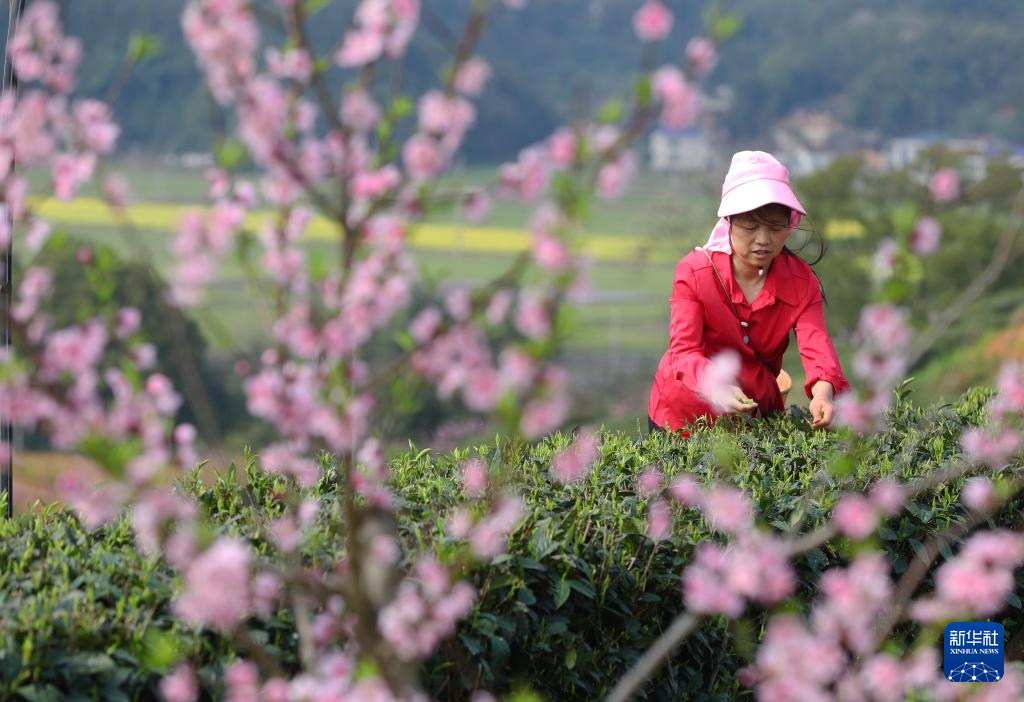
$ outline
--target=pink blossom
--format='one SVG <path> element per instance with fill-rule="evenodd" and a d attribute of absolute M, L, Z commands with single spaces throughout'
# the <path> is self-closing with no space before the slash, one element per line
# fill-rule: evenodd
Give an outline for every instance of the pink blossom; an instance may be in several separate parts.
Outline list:
<path fill-rule="evenodd" d="M 663 477 L 661 471 L 655 467 L 651 467 L 644 470 L 638 477 L 637 482 L 640 493 L 646 496 L 652 495 L 661 490 Z"/>
<path fill-rule="evenodd" d="M 443 315 L 439 309 L 435 307 L 428 307 L 423 310 L 414 318 L 409 327 L 409 331 L 414 340 L 419 344 L 423 344 L 430 340 L 437 332 L 443 319 Z"/>
<path fill-rule="evenodd" d="M 382 635 L 388 641 L 400 658 L 407 660 L 424 659 L 432 653 L 440 641 L 454 633 L 455 623 L 471 611 L 476 593 L 468 583 L 458 582 L 450 587 L 436 588 L 419 587 L 414 581 L 406 580 L 400 584 L 396 598 L 381 610 L 377 624 Z M 381 699 L 377 696 L 365 699 Z"/>
<path fill-rule="evenodd" d="M 632 152 L 626 151 L 621 153 L 614 159 L 603 165 L 598 173 L 596 188 L 599 196 L 607 200 L 616 200 L 623 195 L 636 169 L 636 158 Z"/>
<path fill-rule="evenodd" d="M 665 540 L 671 533 L 672 527 L 672 517 L 671 510 L 668 504 L 665 500 L 659 499 L 651 502 L 648 508 L 647 521 L 647 536 L 655 541 Z"/>
<path fill-rule="evenodd" d="M 726 570 L 728 566 L 728 556 L 723 548 L 706 542 L 698 545 L 695 559 L 683 572 L 683 587 L 687 605 L 692 611 L 703 613 L 722 613 L 732 617 L 738 617 L 744 609 L 743 597 L 730 588 L 723 586 Z"/>
<path fill-rule="evenodd" d="M 486 560 L 496 557 L 505 551 L 509 534 L 514 530 L 522 516 L 524 508 L 523 499 L 515 495 L 504 495 L 493 501 L 491 513 L 479 520 L 469 535 L 469 544 L 471 549 L 476 556 Z"/>
<path fill-rule="evenodd" d="M 880 240 L 872 259 L 872 276 L 877 280 L 883 281 L 889 278 L 893 275 L 895 268 L 896 258 L 899 252 L 899 248 L 895 239 L 891 237 L 885 237 Z"/>
<path fill-rule="evenodd" d="M 118 310 L 115 319 L 115 336 L 119 339 L 124 339 L 135 333 L 139 328 L 142 318 L 141 313 L 136 307 L 125 307 Z"/>
<path fill-rule="evenodd" d="M 870 500 L 873 506 L 882 514 L 892 516 L 899 513 L 903 508 L 906 497 L 903 487 L 891 479 L 884 479 L 877 482 L 871 489 Z"/>
<path fill-rule="evenodd" d="M 707 37 L 698 36 L 690 39 L 687 44 L 685 52 L 689 66 L 695 76 L 706 76 L 717 65 L 718 59 L 717 49 L 714 41 Z"/>
<path fill-rule="evenodd" d="M 503 164 L 499 169 L 499 183 L 498 194 L 504 197 L 514 197 L 526 201 L 534 201 L 544 192 L 550 179 L 551 165 L 545 150 L 540 147 L 534 146 L 521 150 L 517 162 Z"/>
<path fill-rule="evenodd" d="M 260 678 L 258 669 L 253 663 L 243 660 L 238 660 L 227 666 L 224 676 L 224 680 L 227 690 L 227 697 L 226 702 L 256 702 L 259 689 Z"/>
<path fill-rule="evenodd" d="M 1014 589 L 1014 580 L 1011 572 L 1002 568 L 986 568 L 981 564 L 969 559 L 957 559 L 942 565 L 936 575 L 936 590 L 941 600 L 983 616 L 996 613 L 1004 606 L 1006 596 Z"/>
<path fill-rule="evenodd" d="M 910 248 L 917 256 L 928 256 L 934 254 L 938 249 L 942 232 L 941 225 L 932 217 L 921 217 L 915 223 L 910 240 Z"/>
<path fill-rule="evenodd" d="M 401 176 L 397 169 L 392 163 L 376 171 L 365 171 L 357 174 L 352 180 L 351 191 L 354 197 L 362 199 L 378 199 L 397 187 L 401 181 Z"/>
<path fill-rule="evenodd" d="M 169 416 L 176 412 L 181 403 L 181 396 L 176 393 L 169 378 L 159 373 L 154 373 L 147 377 L 145 385 L 146 393 L 153 401 L 156 408 L 161 414 Z"/>
<path fill-rule="evenodd" d="M 991 509 L 997 505 L 997 497 L 991 481 L 986 478 L 977 477 L 967 480 L 964 484 L 961 496 L 962 503 L 974 512 L 983 512 Z"/>
<path fill-rule="evenodd" d="M 695 88 L 688 82 L 684 73 L 676 66 L 666 65 L 656 71 L 652 76 L 652 85 L 653 91 L 662 104 L 660 122 L 664 127 L 679 129 L 691 126 L 696 119 L 698 110 L 698 94 Z"/>
<path fill-rule="evenodd" d="M 442 171 L 446 164 L 447 159 L 434 139 L 424 134 L 416 134 L 404 143 L 402 153 L 403 161 L 410 178 L 415 182 L 422 182 L 432 179 Z"/>
<path fill-rule="evenodd" d="M 487 467 L 482 460 L 478 458 L 474 458 L 465 462 L 462 467 L 462 483 L 466 494 L 474 498 L 482 497 L 487 485 Z"/>
<path fill-rule="evenodd" d="M 380 108 L 367 91 L 361 88 L 348 91 L 343 99 L 340 114 L 342 122 L 358 132 L 368 132 L 376 126 L 380 118 Z"/>
<path fill-rule="evenodd" d="M 253 609 L 263 617 L 269 617 L 274 611 L 274 606 L 282 590 L 283 582 L 277 574 L 270 572 L 261 572 L 252 579 Z"/>
<path fill-rule="evenodd" d="M 68 154 L 62 154 L 53 161 L 52 174 L 53 188 L 55 196 L 62 201 L 68 201 L 74 196 L 79 187 L 91 177 L 96 163 L 96 157 L 91 154 L 76 155 Z"/>
<path fill-rule="evenodd" d="M 973 463 L 984 464 L 996 468 L 1001 468 L 1009 462 L 1013 455 L 1019 452 L 1022 444 L 1021 435 L 1013 429 L 1008 428 L 993 436 L 978 428 L 974 427 L 967 430 L 961 435 L 960 444 L 966 458 Z"/>
<path fill-rule="evenodd" d="M 960 180 L 958 172 L 953 168 L 948 167 L 937 170 L 930 178 L 928 187 L 932 197 L 936 202 L 943 203 L 949 202 L 956 199 L 960 194 Z"/>
<path fill-rule="evenodd" d="M 198 684 L 191 666 L 187 664 L 180 664 L 171 673 L 161 679 L 159 686 L 161 695 L 166 702 L 195 702 L 198 698 Z"/>
<path fill-rule="evenodd" d="M 502 382 L 499 373 L 489 367 L 483 367 L 475 370 L 470 373 L 467 379 L 464 390 L 464 398 L 467 408 L 479 412 L 487 412 L 492 411 L 500 399 L 502 390 Z"/>
<path fill-rule="evenodd" d="M 674 19 L 672 12 L 659 0 L 648 0 L 634 13 L 633 20 L 634 29 L 639 39 L 644 42 L 651 42 L 660 41 L 666 38 L 672 30 Z"/>
<path fill-rule="evenodd" d="M 358 29 L 347 32 L 343 44 L 335 56 L 335 62 L 342 67 L 360 67 L 378 60 L 382 56 L 384 49 L 384 43 L 383 38 L 380 34 L 373 31 L 362 29 Z"/>
<path fill-rule="evenodd" d="M 552 473 L 556 480 L 563 484 L 578 482 L 586 476 L 599 456 L 600 436 L 591 430 L 582 430 L 571 446 L 557 452 L 552 462 Z"/>
<path fill-rule="evenodd" d="M 72 115 L 79 140 L 88 150 L 102 154 L 110 152 L 113 148 L 119 133 L 120 129 L 114 121 L 112 111 L 106 103 L 96 100 L 81 100 L 75 104 L 72 110 Z"/>
<path fill-rule="evenodd" d="M 201 554 L 188 566 L 183 575 L 183 592 L 173 605 L 174 611 L 186 621 L 195 625 L 208 626 L 223 631 L 231 630 L 242 618 L 249 606 L 249 580 L 250 556 L 249 549 L 239 542 L 228 537 L 220 537 L 212 546 Z"/>
<path fill-rule="evenodd" d="M 514 294 L 509 288 L 503 288 L 496 291 L 492 297 L 485 312 L 485 316 L 489 324 L 496 326 L 503 324 L 512 305 L 514 300 Z"/>
<path fill-rule="evenodd" d="M 132 361 L 140 370 L 149 370 L 155 365 L 156 359 L 156 348 L 151 344 L 144 343 L 133 346 L 130 350 Z"/>
<path fill-rule="evenodd" d="M 688 475 L 683 475 L 675 478 L 668 488 L 668 493 L 671 498 L 682 505 L 690 507 L 698 506 L 701 502 L 703 497 L 703 492 L 698 482 Z"/>
<path fill-rule="evenodd" d="M 1006 362 L 1001 368 L 996 380 L 996 387 L 997 393 L 989 405 L 989 413 L 996 422 L 1000 422 L 1006 414 L 1018 414 L 1024 412 L 1024 364 L 1017 362 Z"/>
<path fill-rule="evenodd" d="M 575 160 L 577 151 L 577 141 L 575 133 L 568 128 L 563 127 L 550 136 L 547 142 L 549 156 L 554 167 L 560 169 L 565 169 L 570 167 Z"/>
<path fill-rule="evenodd" d="M 101 189 L 109 204 L 116 209 L 121 210 L 128 206 L 131 200 L 131 192 L 126 182 L 123 177 L 117 174 L 111 174 L 104 178 L 101 185 Z"/>
<path fill-rule="evenodd" d="M 455 86 L 458 91 L 470 96 L 478 96 L 483 92 L 484 86 L 491 75 L 491 69 L 486 61 L 478 57 L 471 57 L 460 65 L 455 77 Z"/>
<path fill-rule="evenodd" d="M 302 457 L 291 447 L 284 444 L 274 444 L 264 448 L 260 453 L 260 465 L 266 472 L 294 476 L 300 485 L 304 487 L 312 487 L 320 477 L 320 469 L 314 460 Z"/>
<path fill-rule="evenodd" d="M 303 534 L 298 527 L 294 519 L 290 516 L 284 516 L 272 521 L 269 525 L 268 529 L 275 544 L 283 551 L 287 553 L 295 550 L 302 541 Z"/>
<path fill-rule="evenodd" d="M 96 487 L 86 484 L 78 477 L 69 473 L 63 473 L 57 478 L 56 487 L 59 497 L 70 506 L 87 529 L 94 529 L 113 518 L 123 506 L 127 496 L 122 486 L 112 483 L 106 483 Z"/>
<path fill-rule="evenodd" d="M 719 484 L 714 486 L 704 494 L 701 504 L 701 508 L 713 528 L 730 533 L 736 534 L 750 528 L 753 524 L 753 508 L 749 498 L 742 490 L 731 486 Z"/>
<path fill-rule="evenodd" d="M 492 201 L 488 192 L 484 190 L 477 190 L 468 193 L 462 203 L 462 211 L 467 221 L 474 224 L 480 223 L 485 218 L 492 208 Z"/>
<path fill-rule="evenodd" d="M 313 66 L 309 53 L 304 49 L 294 47 L 282 52 L 275 47 L 269 47 L 266 53 L 266 58 L 269 71 L 277 77 L 294 80 L 303 83 L 308 82 L 312 74 Z"/>
<path fill-rule="evenodd" d="M 256 70 L 255 53 L 260 41 L 259 29 L 247 3 L 233 2 L 210 2 L 187 5 L 182 20 L 185 35 L 206 77 L 207 82 L 216 100 L 223 105 L 232 102 L 239 94 L 241 85 L 252 79 Z"/>
<path fill-rule="evenodd" d="M 716 411 L 723 412 L 728 410 L 731 403 L 735 400 L 734 389 L 738 381 L 740 366 L 739 354 L 729 348 L 712 357 L 705 366 L 699 381 L 699 392 L 712 406 Z"/>
<path fill-rule="evenodd" d="M 517 307 L 514 322 L 516 327 L 523 335 L 536 340 L 545 338 L 550 332 L 551 320 L 546 301 L 535 292 L 523 291 L 520 296 L 519 303 Z"/>
<path fill-rule="evenodd" d="M 541 267 L 554 272 L 565 270 L 570 260 L 570 252 L 564 241 L 554 235 L 543 232 L 534 232 L 532 239 L 532 251 L 535 259 Z"/>
<path fill-rule="evenodd" d="M 793 614 L 784 614 L 772 618 L 768 624 L 762 645 L 758 649 L 755 664 L 744 671 L 744 679 L 758 684 L 758 699 L 775 700 L 799 699 L 804 700 L 826 700 L 835 696 L 827 689 L 847 666 L 847 657 L 837 643 L 826 638 L 815 635 Z M 814 665 L 807 665 L 808 661 L 814 661 Z"/>
<path fill-rule="evenodd" d="M 499 371 L 501 379 L 501 384 L 504 389 L 511 390 L 515 392 L 525 391 L 533 380 L 535 371 L 535 365 L 533 360 L 528 354 L 514 347 L 503 350 L 499 358 Z"/>
<path fill-rule="evenodd" d="M 848 494 L 841 497 L 833 513 L 833 518 L 838 529 L 848 537 L 859 540 L 865 538 L 871 534 L 877 526 L 879 517 L 877 510 L 865 497 L 859 494 Z"/>
<path fill-rule="evenodd" d="M 424 133 L 442 137 L 449 134 L 461 135 L 465 133 L 475 120 L 476 112 L 472 104 L 464 98 L 458 96 L 450 97 L 438 90 L 432 90 L 423 95 L 418 104 L 419 129 Z"/>

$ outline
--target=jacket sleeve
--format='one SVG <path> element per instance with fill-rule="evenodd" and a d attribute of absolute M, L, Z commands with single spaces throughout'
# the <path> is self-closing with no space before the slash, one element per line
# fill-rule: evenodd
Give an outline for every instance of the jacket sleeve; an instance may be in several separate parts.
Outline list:
<path fill-rule="evenodd" d="M 806 382 L 804 387 L 807 397 L 812 398 L 811 389 L 817 381 L 824 380 L 832 384 L 835 396 L 849 390 L 850 386 L 842 371 L 839 360 L 827 330 L 823 312 L 823 300 L 818 281 L 813 276 L 809 292 L 812 301 L 800 312 L 795 324 L 795 333 L 799 352 L 805 372 Z"/>
<path fill-rule="evenodd" d="M 670 301 L 670 328 L 669 351 L 674 378 L 695 391 L 698 386 L 698 380 L 708 360 L 703 354 L 704 316 L 703 305 L 700 299 L 694 274 L 692 268 L 681 261 L 677 267 Z"/>

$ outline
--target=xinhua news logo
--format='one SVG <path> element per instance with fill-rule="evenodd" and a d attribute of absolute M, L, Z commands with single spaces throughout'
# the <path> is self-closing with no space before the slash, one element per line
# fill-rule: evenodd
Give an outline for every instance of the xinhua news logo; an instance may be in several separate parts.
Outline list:
<path fill-rule="evenodd" d="M 1002 626 L 996 623 L 954 622 L 947 625 L 944 631 L 945 646 L 944 651 L 944 670 L 946 678 L 953 682 L 995 682 L 1001 680 L 1004 674 L 1004 631 Z"/>

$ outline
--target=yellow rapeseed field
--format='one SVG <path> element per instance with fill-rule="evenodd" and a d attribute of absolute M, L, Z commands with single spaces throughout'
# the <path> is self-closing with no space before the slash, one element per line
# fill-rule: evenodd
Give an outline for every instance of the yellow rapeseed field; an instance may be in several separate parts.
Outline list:
<path fill-rule="evenodd" d="M 416 248 L 428 250 L 461 251 L 498 254 L 517 253 L 530 248 L 530 237 L 526 232 L 512 228 L 471 226 L 459 224 L 419 224 L 410 229 L 410 243 Z M 57 224 L 116 227 L 117 223 L 108 205 L 100 199 L 83 197 L 67 202 L 50 199 L 33 202 L 40 215 Z M 181 215 L 193 205 L 140 202 L 127 207 L 127 218 L 137 228 L 146 231 L 174 232 Z M 584 240 L 583 251 L 598 260 L 624 261 L 636 258 L 647 243 L 639 238 L 598 234 L 590 234 Z M 855 220 L 835 220 L 826 223 L 825 234 L 828 238 L 855 238 L 863 235 L 863 227 Z M 337 231 L 329 220 L 318 216 L 313 218 L 306 230 L 307 239 L 313 241 L 329 241 L 337 238 Z M 245 224 L 255 230 L 264 216 L 271 214 L 270 210 L 257 210 L 249 213 Z M 654 252 L 658 257 L 674 260 L 678 254 L 675 250 Z"/>
<path fill-rule="evenodd" d="M 442 250 L 461 250 L 485 253 L 516 253 L 530 248 L 530 238 L 526 232 L 510 228 L 466 226 L 459 224 L 419 224 L 410 229 L 410 243 L 416 248 Z M 92 198 L 78 198 L 68 202 L 50 199 L 33 203 L 39 215 L 57 224 L 117 227 L 117 223 L 108 205 L 103 200 Z M 192 205 L 140 202 L 128 206 L 126 213 L 128 221 L 140 230 L 173 232 L 181 216 Z M 624 260 L 634 256 L 642 242 L 624 237 L 604 235 L 592 235 L 585 238 L 584 251 L 600 260 Z M 331 241 L 338 236 L 336 228 L 327 219 L 318 216 L 313 218 L 306 230 L 307 240 Z M 272 214 L 268 209 L 249 212 L 246 223 L 249 228 L 256 229 L 263 217 Z"/>

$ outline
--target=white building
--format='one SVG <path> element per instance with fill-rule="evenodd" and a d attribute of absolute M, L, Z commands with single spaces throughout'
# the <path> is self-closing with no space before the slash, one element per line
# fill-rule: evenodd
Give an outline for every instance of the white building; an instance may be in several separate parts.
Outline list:
<path fill-rule="evenodd" d="M 649 160 L 651 170 L 657 172 L 668 172 L 687 173 L 706 172 L 719 166 L 721 159 L 705 131 L 700 128 L 674 129 L 659 127 L 649 136 Z"/>

